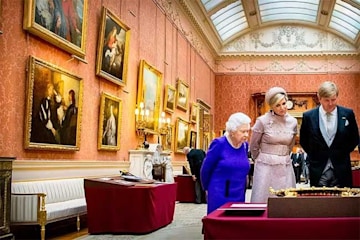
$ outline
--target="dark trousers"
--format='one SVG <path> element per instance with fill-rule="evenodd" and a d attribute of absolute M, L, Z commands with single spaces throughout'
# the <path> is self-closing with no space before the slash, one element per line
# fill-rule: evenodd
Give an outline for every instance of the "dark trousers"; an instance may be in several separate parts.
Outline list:
<path fill-rule="evenodd" d="M 325 172 L 323 172 L 320 178 L 318 186 L 319 185 L 321 188 L 322 186 L 329 187 L 333 187 L 338 186 L 338 179 L 335 177 L 334 172 L 332 168 L 328 168 Z"/>
<path fill-rule="evenodd" d="M 294 171 L 296 180 L 296 183 L 300 183 L 301 177 L 301 167 L 299 166 L 295 167 L 294 165 L 293 167 Z"/>
<path fill-rule="evenodd" d="M 203 191 L 201 181 L 198 179 L 196 179 L 195 184 L 195 195 L 196 197 L 195 202 L 198 203 L 204 203 L 206 202 L 205 197 L 205 192 Z"/>

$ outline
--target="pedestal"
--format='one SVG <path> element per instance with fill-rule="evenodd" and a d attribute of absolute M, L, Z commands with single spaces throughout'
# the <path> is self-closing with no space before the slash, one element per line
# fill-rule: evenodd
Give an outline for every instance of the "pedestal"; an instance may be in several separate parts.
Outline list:
<path fill-rule="evenodd" d="M 10 222 L 11 202 L 11 189 L 12 167 L 12 161 L 16 158 L 6 157 L 0 157 L 0 239 L 14 239 L 13 235 L 10 231 Z"/>
<path fill-rule="evenodd" d="M 146 157 L 152 157 L 154 153 L 154 151 L 143 149 L 145 150 L 129 150 L 129 159 L 130 163 L 129 172 L 134 175 L 139 177 L 143 178 L 145 177 L 144 168 L 144 164 Z M 162 151 L 161 156 L 168 156 L 171 154 L 167 152 L 163 152 Z"/>

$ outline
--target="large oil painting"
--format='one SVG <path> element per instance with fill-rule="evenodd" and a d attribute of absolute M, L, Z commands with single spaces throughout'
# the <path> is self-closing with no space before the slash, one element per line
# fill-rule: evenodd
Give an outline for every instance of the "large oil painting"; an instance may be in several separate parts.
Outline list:
<path fill-rule="evenodd" d="M 96 70 L 96 74 L 121 86 L 126 86 L 127 65 L 128 53 L 129 50 L 130 28 L 123 23 L 116 15 L 106 8 L 104 6 L 102 9 L 102 20 L 100 29 L 99 33 Z"/>
<path fill-rule="evenodd" d="M 153 134 L 157 134 L 158 127 L 160 114 L 161 97 L 162 81 L 162 73 L 153 66 L 148 63 L 144 60 L 140 61 L 138 84 L 137 100 L 137 104 L 140 105 L 143 103 L 143 109 L 147 114 L 145 117 L 145 132 Z"/>
<path fill-rule="evenodd" d="M 31 56 L 29 60 L 29 67 L 26 98 L 25 135 L 25 148 L 30 149 L 74 150 L 79 150 L 80 144 L 81 120 L 82 106 L 83 84 L 82 79 L 56 66 Z"/>
<path fill-rule="evenodd" d="M 175 148 L 175 152 L 182 153 L 183 153 L 183 151 L 184 147 L 189 146 L 189 130 L 190 132 L 189 126 L 189 122 L 179 117 L 178 116 L 176 123 L 176 135 Z"/>
<path fill-rule="evenodd" d="M 68 52 L 81 58 L 85 58 L 85 51 L 87 16 L 87 8 L 88 0 L 24 0 L 24 15 L 23 28 L 33 34 Z"/>

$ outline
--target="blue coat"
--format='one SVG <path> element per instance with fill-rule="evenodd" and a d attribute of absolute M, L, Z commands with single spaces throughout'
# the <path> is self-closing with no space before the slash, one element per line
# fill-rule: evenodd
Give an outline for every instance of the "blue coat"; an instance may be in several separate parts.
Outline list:
<path fill-rule="evenodd" d="M 225 136 L 214 139 L 210 145 L 209 149 L 203 163 L 201 170 L 201 180 L 204 190 L 209 192 L 207 201 L 208 207 L 207 212 L 208 214 L 215 210 L 227 202 L 245 202 L 246 182 L 247 177 L 250 167 L 249 161 L 247 156 L 248 150 L 248 143 L 243 143 L 239 149 L 235 149 L 230 145 Z"/>

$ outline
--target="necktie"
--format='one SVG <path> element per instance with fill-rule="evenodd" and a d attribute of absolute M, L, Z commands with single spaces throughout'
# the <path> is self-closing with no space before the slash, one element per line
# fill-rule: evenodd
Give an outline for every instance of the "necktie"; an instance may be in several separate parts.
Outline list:
<path fill-rule="evenodd" d="M 328 134 L 329 135 L 330 135 L 332 128 L 332 114 L 327 112 L 326 115 L 326 130 Z"/>

